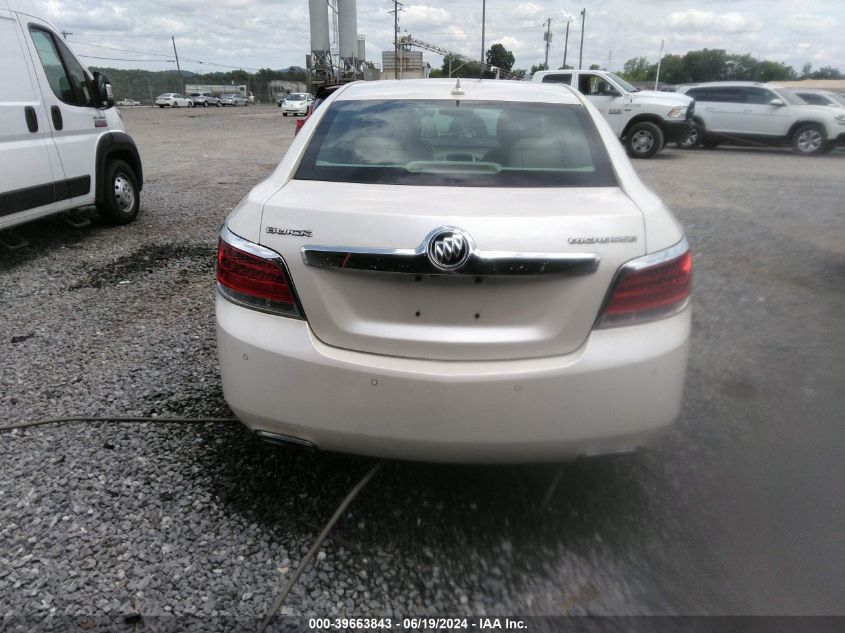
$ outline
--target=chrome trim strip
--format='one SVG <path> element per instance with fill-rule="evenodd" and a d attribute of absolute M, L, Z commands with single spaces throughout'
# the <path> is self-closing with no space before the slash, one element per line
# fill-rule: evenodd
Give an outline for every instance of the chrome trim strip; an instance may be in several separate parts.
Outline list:
<path fill-rule="evenodd" d="M 466 262 L 459 270 L 445 271 L 433 265 L 427 254 L 428 244 L 433 235 L 451 227 L 439 227 L 427 235 L 420 246 L 414 249 L 385 249 L 362 247 L 307 245 L 300 248 L 305 265 L 321 268 L 422 275 L 505 276 L 517 276 L 555 274 L 575 276 L 593 273 L 597 270 L 601 257 L 595 253 L 550 253 L 494 251 L 479 251 L 469 237 L 470 254 Z"/>
<path fill-rule="evenodd" d="M 689 250 L 689 244 L 685 233 L 680 241 L 673 245 L 665 249 L 633 259 L 623 265 L 617 273 L 617 277 L 625 271 L 637 271 L 646 268 L 674 259 Z"/>

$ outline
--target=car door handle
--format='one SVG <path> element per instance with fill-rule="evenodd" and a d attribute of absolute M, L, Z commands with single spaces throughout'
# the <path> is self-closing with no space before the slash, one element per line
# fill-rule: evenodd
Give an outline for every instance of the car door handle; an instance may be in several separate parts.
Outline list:
<path fill-rule="evenodd" d="M 32 133 L 38 132 L 38 122 L 36 112 L 33 106 L 25 106 L 25 117 L 27 124 L 28 130 Z"/>
<path fill-rule="evenodd" d="M 60 109 L 58 106 L 54 105 L 51 108 L 51 115 L 54 129 L 58 131 L 63 129 L 63 121 Z"/>

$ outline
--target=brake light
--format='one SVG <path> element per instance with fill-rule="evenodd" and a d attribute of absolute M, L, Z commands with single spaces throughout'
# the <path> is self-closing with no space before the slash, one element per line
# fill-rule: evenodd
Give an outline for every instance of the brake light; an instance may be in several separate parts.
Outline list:
<path fill-rule="evenodd" d="M 278 253 L 234 235 L 224 227 L 218 243 L 217 268 L 217 278 L 219 291 L 228 299 L 243 306 L 270 313 L 293 317 L 302 318 L 292 286 L 283 260 Z"/>
<path fill-rule="evenodd" d="M 691 293 L 691 252 L 685 238 L 681 243 L 669 249 L 633 261 L 623 266 L 616 278 L 603 311 L 598 320 L 598 327 L 609 327 L 632 324 L 666 317 L 677 312 L 685 306 Z"/>

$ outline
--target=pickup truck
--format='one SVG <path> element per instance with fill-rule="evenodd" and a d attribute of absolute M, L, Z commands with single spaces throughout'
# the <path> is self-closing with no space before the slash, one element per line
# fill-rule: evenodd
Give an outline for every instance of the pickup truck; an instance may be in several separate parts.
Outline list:
<path fill-rule="evenodd" d="M 668 142 L 685 140 L 693 126 L 694 100 L 685 95 L 669 92 L 641 91 L 613 73 L 597 70 L 562 69 L 535 72 L 530 80 L 537 82 L 566 84 L 579 91 L 598 109 L 625 146 L 631 158 L 649 158 L 661 150 Z"/>

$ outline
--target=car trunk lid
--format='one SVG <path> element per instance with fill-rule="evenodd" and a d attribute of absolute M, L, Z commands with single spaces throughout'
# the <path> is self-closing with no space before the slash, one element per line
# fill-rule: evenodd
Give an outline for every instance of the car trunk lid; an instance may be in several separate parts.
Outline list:
<path fill-rule="evenodd" d="M 587 338 L 619 265 L 646 252 L 642 212 L 616 187 L 588 188 L 491 188 L 376 185 L 292 180 L 268 200 L 263 213 L 260 243 L 283 255 L 312 332 L 322 341 L 336 347 L 386 355 L 441 360 L 490 360 L 562 355 L 578 349 Z M 460 228 L 483 257 L 494 258 L 503 265 L 470 270 L 479 274 L 455 274 L 409 267 L 404 274 L 382 261 L 370 266 L 357 255 L 370 250 L 417 256 L 416 264 L 427 263 L 425 239 L 440 227 Z M 564 274 L 538 264 L 520 269 L 508 255 L 546 255 L 577 260 L 597 255 L 598 265 L 593 272 L 566 265 Z M 302 248 L 331 253 L 335 261 L 304 260 Z"/>

